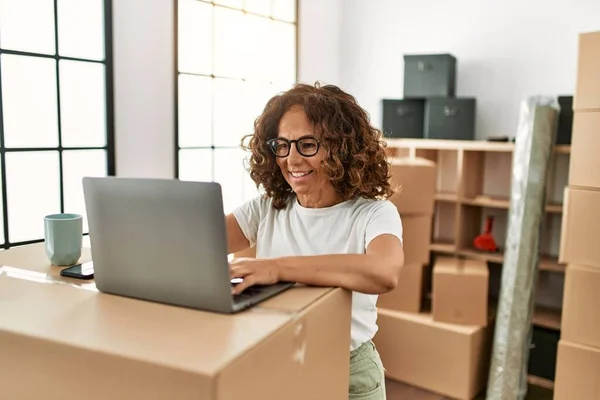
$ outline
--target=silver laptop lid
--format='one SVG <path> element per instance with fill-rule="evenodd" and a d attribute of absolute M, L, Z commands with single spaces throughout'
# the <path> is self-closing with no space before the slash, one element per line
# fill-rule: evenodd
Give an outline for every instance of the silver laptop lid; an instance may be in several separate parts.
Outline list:
<path fill-rule="evenodd" d="M 223 312 L 232 312 L 232 299 L 227 256 L 227 244 L 221 188 L 217 182 L 187 182 L 175 180 L 159 179 L 106 177 L 108 178 L 84 178 L 83 183 L 96 285 L 100 291 L 160 302 Z"/>

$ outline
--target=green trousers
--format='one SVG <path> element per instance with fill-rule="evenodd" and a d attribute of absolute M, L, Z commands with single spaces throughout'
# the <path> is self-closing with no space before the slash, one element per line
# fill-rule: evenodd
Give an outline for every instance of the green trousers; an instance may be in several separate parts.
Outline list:
<path fill-rule="evenodd" d="M 350 353 L 349 399 L 362 400 L 385 400 L 386 398 L 384 369 L 379 355 L 372 341 L 368 341 Z"/>

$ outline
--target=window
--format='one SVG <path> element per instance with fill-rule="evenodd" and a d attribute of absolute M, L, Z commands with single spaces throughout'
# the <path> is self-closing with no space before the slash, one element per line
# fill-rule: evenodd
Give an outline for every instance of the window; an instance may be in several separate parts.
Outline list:
<path fill-rule="evenodd" d="M 297 56 L 296 43 L 297 30 L 296 15 L 296 0 L 216 0 L 212 2 L 196 0 L 178 0 L 177 21 L 177 127 L 176 141 L 177 178 L 184 180 L 220 182 L 223 192 L 224 210 L 227 214 L 244 201 L 258 195 L 257 189 L 244 168 L 244 159 L 247 155 L 240 147 L 241 137 L 252 132 L 254 119 L 260 114 L 268 99 L 277 93 L 290 87 L 295 83 L 297 73 L 296 60 Z"/>
<path fill-rule="evenodd" d="M 110 0 L 1 0 L 0 5 L 0 166 L 1 188 L 0 242 L 2 248 L 44 240 L 43 219 L 45 215 L 60 212 L 84 214 L 84 234 L 88 231 L 81 180 L 83 176 L 99 176 L 114 175 L 114 150 L 112 120 L 112 97 L 110 10 Z"/>

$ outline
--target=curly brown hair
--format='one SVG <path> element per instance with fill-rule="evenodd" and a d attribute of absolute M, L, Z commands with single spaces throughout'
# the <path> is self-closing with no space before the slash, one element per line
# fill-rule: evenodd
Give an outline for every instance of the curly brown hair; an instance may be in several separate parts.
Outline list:
<path fill-rule="evenodd" d="M 390 169 L 386 155 L 382 132 L 371 125 L 368 113 L 359 106 L 355 98 L 334 85 L 321 86 L 318 82 L 314 85 L 297 84 L 289 90 L 275 96 L 268 101 L 262 113 L 254 122 L 254 133 L 246 136 L 242 139 L 242 148 L 251 152 L 247 166 L 252 180 L 265 191 L 266 195 L 272 198 L 274 209 L 283 209 L 293 192 L 276 163 L 276 158 L 267 144 L 267 140 L 277 137 L 280 119 L 293 105 L 302 107 L 327 153 L 322 165 L 337 194 L 344 200 L 359 196 L 371 199 L 387 199 L 395 192 L 390 185 Z"/>

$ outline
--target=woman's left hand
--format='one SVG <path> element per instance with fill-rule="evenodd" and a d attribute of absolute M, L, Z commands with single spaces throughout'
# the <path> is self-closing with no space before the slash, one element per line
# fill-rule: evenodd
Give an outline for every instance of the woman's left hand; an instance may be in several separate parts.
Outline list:
<path fill-rule="evenodd" d="M 279 270 L 275 261 L 268 259 L 240 258 L 232 260 L 229 264 L 231 279 L 237 278 L 241 278 L 244 280 L 232 289 L 232 294 L 239 294 L 252 285 L 265 285 L 274 284 L 279 281 Z"/>

